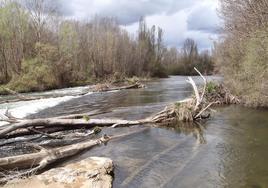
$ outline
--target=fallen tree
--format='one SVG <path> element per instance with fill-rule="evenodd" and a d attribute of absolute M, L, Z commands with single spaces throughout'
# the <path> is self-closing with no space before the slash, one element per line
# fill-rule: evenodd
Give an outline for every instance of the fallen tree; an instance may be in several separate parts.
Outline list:
<path fill-rule="evenodd" d="M 99 84 L 95 85 L 92 89 L 93 92 L 100 92 L 115 91 L 121 90 L 132 89 L 144 88 L 145 86 L 142 84 L 138 82 L 135 83 L 130 85 L 119 86 L 115 86 L 108 84 Z"/>
<path fill-rule="evenodd" d="M 147 129 L 140 129 L 142 130 L 131 132 L 131 133 L 114 136 L 109 136 L 105 135 L 98 139 L 85 141 L 83 142 L 66 146 L 49 149 L 47 149 L 38 145 L 31 144 L 38 152 L 27 154 L 2 158 L 0 160 L 0 167 L 2 170 L 27 169 L 26 171 L 19 173 L 15 175 L 6 175 L 0 178 L 0 183 L 3 183 L 9 180 L 23 176 L 28 175 L 34 174 L 48 166 L 48 165 L 57 161 L 64 158 L 72 156 L 82 151 L 107 142 L 111 140 L 111 139 L 115 139 L 125 137 Z"/>
<path fill-rule="evenodd" d="M 219 101 L 209 102 L 205 99 L 207 88 L 207 82 L 205 78 L 196 68 L 195 70 L 200 74 L 205 84 L 200 92 L 193 79 L 189 76 L 187 81 L 193 87 L 194 93 L 193 97 L 188 99 L 182 100 L 168 106 L 162 111 L 144 119 L 136 120 L 108 119 L 92 119 L 88 114 L 80 114 L 40 119 L 20 119 L 13 116 L 7 110 L 6 113 L 1 116 L 1 120 L 10 123 L 0 128 L 0 138 L 12 138 L 13 140 L 7 141 L 7 143 L 13 143 L 14 137 L 26 135 L 39 135 L 48 137 L 50 139 L 60 139 L 59 135 L 50 134 L 67 130 L 84 129 L 93 129 L 97 126 L 98 127 L 109 126 L 114 128 L 121 126 L 145 125 L 149 126 L 157 124 L 163 125 L 171 125 L 179 121 L 189 122 L 198 120 L 208 118 L 210 114 L 209 111 L 210 107 Z M 14 168 L 18 168 L 20 169 L 34 167 L 33 169 L 29 170 L 19 175 L 25 175 L 42 169 L 49 164 L 63 158 L 74 155 L 80 151 L 94 146 L 116 137 L 105 137 L 85 142 L 80 142 L 67 146 L 51 149 L 45 149 L 37 145 L 38 152 L 29 154 L 7 157 L 0 159 L 0 168 L 10 170 Z M 86 134 L 81 137 L 86 137 L 89 135 Z M 23 143 L 24 139 L 20 138 Z"/>
<path fill-rule="evenodd" d="M 54 129 L 58 127 L 64 129 L 71 128 L 75 129 L 84 128 L 93 128 L 96 126 L 110 126 L 114 127 L 121 126 L 128 126 L 142 124 L 152 124 L 156 123 L 167 124 L 176 121 L 194 121 L 200 119 L 204 119 L 209 117 L 209 113 L 207 112 L 211 106 L 217 102 L 213 102 L 207 103 L 204 99 L 206 88 L 207 81 L 199 71 L 195 69 L 200 75 L 203 78 L 204 84 L 201 95 L 195 83 L 191 77 L 188 77 L 187 82 L 191 84 L 193 88 L 194 92 L 194 97 L 181 101 L 179 101 L 166 107 L 164 110 L 150 117 L 144 119 L 136 120 L 107 119 L 92 119 L 88 116 L 81 114 L 59 117 L 40 119 L 19 119 L 14 117 L 7 111 L 2 117 L 1 121 L 5 121 L 11 123 L 11 124 L 0 129 L 0 138 L 8 137 L 13 134 L 17 134 L 21 135 L 29 133 L 29 128 L 32 128 L 37 131 L 43 131 L 49 128 L 53 128 Z"/>
<path fill-rule="evenodd" d="M 94 86 L 93 87 L 92 89 L 87 91 L 83 91 L 79 93 L 75 94 L 70 94 L 67 96 L 81 96 L 85 95 L 89 93 L 89 91 L 96 92 L 102 92 L 113 91 L 131 89 L 137 89 L 146 87 L 142 84 L 138 82 L 137 82 L 134 84 L 122 86 L 111 86 L 107 84 L 98 84 Z M 59 94 L 51 96 L 43 97 L 45 96 L 27 96 L 12 90 L 8 88 L 2 87 L 5 90 L 9 93 L 16 96 L 16 98 L 14 99 L 8 99 L 0 101 L 0 104 L 18 102 L 23 101 L 40 100 L 40 99 L 53 98 L 63 97 L 67 95 L 61 95 Z"/>

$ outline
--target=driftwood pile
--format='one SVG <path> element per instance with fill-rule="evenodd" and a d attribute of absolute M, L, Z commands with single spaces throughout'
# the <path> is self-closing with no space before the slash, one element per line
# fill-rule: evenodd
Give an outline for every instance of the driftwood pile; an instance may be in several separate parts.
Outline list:
<path fill-rule="evenodd" d="M 139 82 L 136 82 L 136 83 L 128 85 L 120 86 L 114 86 L 110 84 L 98 84 L 93 87 L 91 91 L 96 92 L 100 92 L 115 91 L 122 90 L 131 89 L 135 89 L 144 88 L 145 86 Z"/>
<path fill-rule="evenodd" d="M 29 154 L 11 156 L 0 158 L 0 169 L 10 174 L 11 171 L 24 169 L 25 171 L 17 173 L 16 177 L 32 174 L 44 168 L 48 165 L 61 159 L 75 155 L 79 152 L 115 138 L 121 137 L 122 135 L 112 137 L 105 135 L 96 139 L 90 139 L 90 136 L 99 132 L 98 127 L 111 127 L 141 125 L 151 126 L 157 124 L 161 124 L 169 125 L 172 123 L 179 121 L 196 121 L 200 119 L 204 119 L 209 117 L 209 107 L 217 102 L 206 103 L 205 96 L 207 81 L 197 69 L 195 69 L 204 80 L 204 87 L 200 93 L 195 83 L 190 76 L 187 81 L 192 85 L 195 96 L 192 98 L 177 102 L 167 107 L 162 111 L 150 117 L 144 119 L 136 120 L 108 119 L 91 119 L 90 114 L 79 114 L 59 117 L 40 119 L 20 119 L 13 116 L 7 110 L 6 113 L 1 115 L 1 120 L 10 123 L 7 125 L 0 127 L 0 139 L 5 139 L 5 144 L 18 143 L 24 143 L 33 147 L 35 151 Z M 75 140 L 75 144 L 53 148 L 45 148 L 40 145 L 33 144 L 32 139 L 35 139 L 40 136 L 48 138 L 52 140 L 59 140 L 72 137 L 72 138 L 77 137 Z M 77 135 L 74 133 L 63 134 L 67 130 L 85 130 Z M 13 178 L 13 176 L 0 175 L 1 181 L 3 182 Z M 129 88 L 140 87 L 136 84 Z"/>
<path fill-rule="evenodd" d="M 90 92 L 100 92 L 115 91 L 120 90 L 135 89 L 144 88 L 145 86 L 139 82 L 137 82 L 133 84 L 128 84 L 121 86 L 115 86 L 108 84 L 98 84 L 93 86 L 93 88 L 87 89 L 79 93 L 73 94 L 68 94 L 68 96 L 82 96 L 87 94 Z M 51 96 L 50 95 L 46 97 L 42 96 L 27 96 L 17 92 L 5 87 L 2 87 L 2 89 L 15 96 L 17 97 L 14 99 L 9 99 L 0 101 L 0 104 L 18 102 L 22 101 L 41 100 L 39 99 L 54 98 L 63 97 L 67 95 L 64 95 L 58 94 Z"/>
<path fill-rule="evenodd" d="M 241 104 L 241 100 L 236 96 L 231 93 L 226 87 L 225 85 L 221 83 L 222 84 L 211 82 L 210 83 L 209 81 L 208 86 L 206 89 L 205 98 L 206 100 L 211 102 L 212 101 L 218 101 L 218 104 L 222 105 L 237 104 Z"/>

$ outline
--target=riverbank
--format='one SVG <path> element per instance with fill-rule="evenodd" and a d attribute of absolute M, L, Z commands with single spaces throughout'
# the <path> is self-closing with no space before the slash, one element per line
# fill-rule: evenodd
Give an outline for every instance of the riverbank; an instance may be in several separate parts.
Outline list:
<path fill-rule="evenodd" d="M 267 184 L 266 175 L 267 167 L 266 162 L 267 150 L 265 150 L 267 144 L 265 135 L 267 135 L 267 111 L 244 108 L 240 106 L 231 106 L 216 108 L 217 111 L 210 120 L 203 122 L 201 126 L 194 126 L 189 129 L 189 124 L 179 124 L 171 128 L 159 127 L 152 127 L 134 136 L 127 137 L 109 142 L 106 146 L 97 147 L 86 151 L 76 157 L 66 161 L 62 165 L 74 163 L 92 156 L 110 157 L 115 163 L 113 187 L 125 186 L 134 187 L 157 187 L 162 184 L 166 187 L 173 187 L 179 184 L 185 187 L 194 187 L 198 186 L 205 187 L 217 186 L 238 187 L 249 187 L 253 185 L 265 187 Z M 105 109 L 107 113 L 96 116 L 93 118 L 111 118 L 136 119 L 144 118 L 162 109 L 169 103 L 189 97 L 192 93 L 192 87 L 184 81 L 188 78 L 187 77 L 177 76 L 166 79 L 159 79 L 148 83 L 146 88 L 137 90 L 127 90 L 116 92 L 92 93 L 92 94 L 70 99 L 52 107 L 43 110 L 30 116 L 29 118 L 45 118 L 71 114 L 88 112 Z M 103 129 L 101 133 L 109 135 L 123 134 L 143 128 L 141 125 L 129 128 Z M 194 80 L 198 85 L 202 84 L 202 80 L 194 76 Z M 12 152 L 18 151 L 23 145 L 12 148 Z M 221 78 L 208 77 L 208 80 L 217 80 Z M 2 146 L 2 154 L 8 154 Z M 50 104 L 49 99 L 43 103 Z M 29 103 L 20 105 L 27 107 Z M 22 107 L 19 111 L 23 112 L 25 111 Z M 9 150 L 13 147 L 9 145 Z M 41 141 L 37 143 L 45 143 Z M 250 171 L 244 169 L 251 169 Z"/>
<path fill-rule="evenodd" d="M 39 88 L 35 87 L 33 88 L 29 86 L 25 85 L 21 85 L 15 86 L 11 84 L 1 85 L 0 86 L 0 95 L 6 95 L 15 94 L 11 92 L 13 91 L 17 93 L 24 93 L 41 92 L 50 91 L 58 89 L 65 89 L 75 87 L 80 87 L 94 85 L 104 86 L 105 85 L 112 85 L 121 86 L 129 84 L 133 84 L 139 82 L 147 82 L 157 78 L 147 77 L 137 77 L 133 76 L 135 77 L 112 78 L 108 79 L 97 79 L 89 81 L 73 83 L 73 84 L 63 87 L 41 87 Z"/>

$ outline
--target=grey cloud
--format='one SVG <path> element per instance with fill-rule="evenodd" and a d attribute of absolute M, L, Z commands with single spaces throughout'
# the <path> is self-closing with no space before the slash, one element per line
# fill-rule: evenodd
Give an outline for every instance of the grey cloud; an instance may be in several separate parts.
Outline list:
<path fill-rule="evenodd" d="M 189 16 L 188 19 L 187 24 L 188 22 L 188 29 L 191 30 L 197 30 L 210 33 L 216 33 L 218 29 L 219 25 L 219 19 L 217 15 L 216 11 L 214 8 L 207 5 L 205 6 L 201 6 L 193 10 Z"/>
<path fill-rule="evenodd" d="M 66 1 L 64 0 L 45 0 L 43 5 L 45 13 L 47 13 L 54 9 L 58 10 L 61 14 L 66 15 L 71 15 L 73 11 L 71 7 L 68 4 L 67 6 L 65 5 Z M 24 7 L 31 10 L 34 9 L 36 3 L 35 0 L 15 0 Z"/>
<path fill-rule="evenodd" d="M 165 43 L 169 46 L 175 46 L 180 47 L 186 38 L 190 37 L 196 40 L 200 48 L 205 49 L 212 47 L 212 41 L 208 38 L 212 35 L 216 35 L 216 31 L 219 24 L 219 20 L 215 8 L 216 1 L 205 0 L 199 1 L 201 0 L 67 0 L 56 0 L 61 3 L 61 11 L 67 16 L 74 17 L 80 19 L 89 19 L 95 15 L 113 17 L 117 18 L 120 24 L 125 26 L 132 34 L 135 33 L 138 28 L 138 22 L 141 16 L 147 17 L 147 22 L 149 26 L 156 25 L 162 27 L 164 30 Z M 178 12 L 184 12 L 186 16 L 182 16 L 185 15 Z"/>
<path fill-rule="evenodd" d="M 141 16 L 148 16 L 156 14 L 163 14 L 161 13 L 171 14 L 183 9 L 191 6 L 196 0 L 189 0 L 185 1 L 179 0 L 131 0 L 133 1 L 125 0 L 111 0 L 110 3 L 102 3 L 102 1 L 98 1 L 94 0 L 90 1 L 82 0 L 71 0 L 71 3 L 65 3 L 62 7 L 63 11 L 69 14 L 71 9 L 70 5 L 71 6 L 79 3 L 82 5 L 77 9 L 73 9 L 72 14 L 75 15 L 77 11 L 84 11 L 86 13 L 85 16 L 90 17 L 96 14 L 101 16 L 116 17 L 121 25 L 128 25 L 137 22 Z M 94 6 L 98 6 L 98 9 L 90 8 L 90 7 Z"/>
<path fill-rule="evenodd" d="M 218 37 L 218 35 L 214 33 L 209 33 L 201 31 L 197 31 L 197 30 L 195 31 L 188 31 L 185 36 L 187 37 L 185 38 L 191 38 L 195 40 L 197 42 L 199 49 L 203 50 L 206 49 L 210 49 L 213 45 L 213 41 L 215 41 Z"/>

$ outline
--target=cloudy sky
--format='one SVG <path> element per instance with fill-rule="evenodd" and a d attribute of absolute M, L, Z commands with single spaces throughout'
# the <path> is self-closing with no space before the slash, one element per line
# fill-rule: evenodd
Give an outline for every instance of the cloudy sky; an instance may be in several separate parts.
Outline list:
<path fill-rule="evenodd" d="M 121 25 L 131 33 L 135 34 L 138 27 L 138 22 L 141 16 L 146 17 L 146 21 L 149 26 L 155 25 L 163 28 L 165 41 L 166 45 L 180 47 L 186 38 L 192 38 L 196 40 L 200 49 L 208 49 L 212 46 L 213 40 L 217 39 L 217 29 L 220 23 L 217 15 L 218 1 L 216 0 L 69 0 L 64 2 L 62 7 L 66 16 L 81 19 L 88 19 L 95 15 L 116 17 Z"/>

